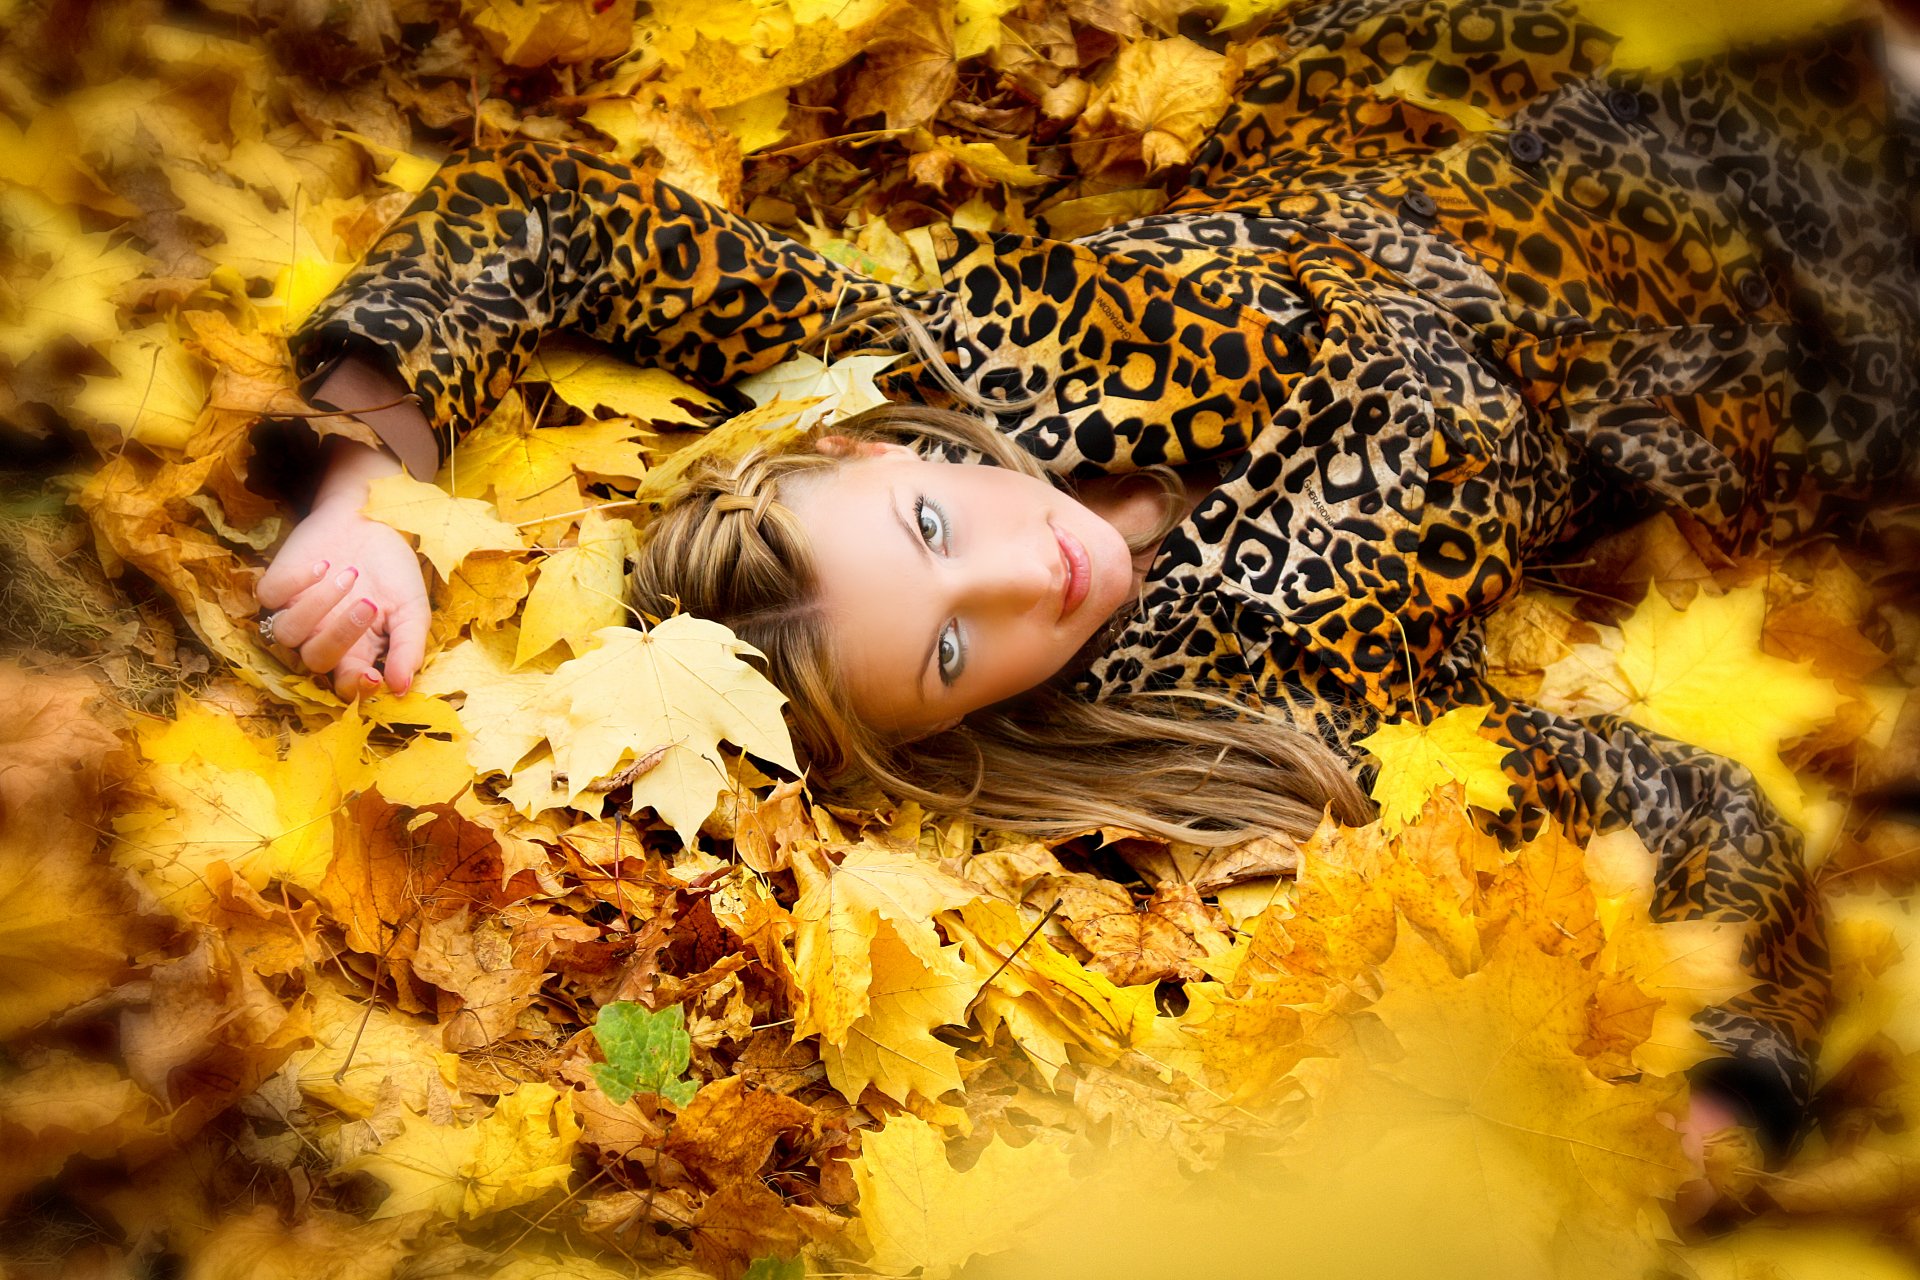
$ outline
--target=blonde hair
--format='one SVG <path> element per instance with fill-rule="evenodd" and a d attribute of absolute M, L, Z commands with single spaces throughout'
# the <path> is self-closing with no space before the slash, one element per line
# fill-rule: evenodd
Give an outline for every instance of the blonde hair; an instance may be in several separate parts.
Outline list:
<path fill-rule="evenodd" d="M 838 675 L 834 638 L 816 596 L 816 573 L 802 524 L 779 496 L 783 482 L 827 473 L 845 462 L 813 448 L 822 434 L 907 443 L 918 452 L 1002 466 L 1058 484 L 1033 457 L 985 421 L 923 405 L 886 405 L 807 433 L 782 450 L 757 447 L 734 462 L 696 465 L 682 493 L 649 524 L 630 591 L 635 609 L 655 619 L 679 610 L 721 622 L 765 655 L 767 677 L 790 699 L 785 710 L 799 758 L 820 798 L 868 807 L 882 797 L 917 802 L 931 812 L 1045 838 L 1110 825 L 1200 846 L 1220 846 L 1275 833 L 1305 838 L 1329 808 L 1349 823 L 1370 817 L 1371 805 L 1337 755 L 1282 714 L 1197 688 L 1116 694 L 1094 703 L 1067 691 L 1073 665 L 1025 694 L 970 713 L 953 728 L 902 744 L 860 722 Z M 1171 499 L 1163 525 L 1132 549 L 1153 544 L 1181 519 L 1179 477 L 1169 467 L 1151 468 Z"/>

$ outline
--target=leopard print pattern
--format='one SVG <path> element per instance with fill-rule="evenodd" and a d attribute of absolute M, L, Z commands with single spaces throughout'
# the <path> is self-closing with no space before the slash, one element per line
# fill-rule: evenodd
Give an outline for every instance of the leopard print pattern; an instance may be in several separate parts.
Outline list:
<path fill-rule="evenodd" d="M 507 393 L 545 329 L 570 328 L 711 387 L 777 363 L 849 310 L 885 303 L 914 309 L 942 347 L 950 380 L 1001 405 L 1000 425 L 1060 477 L 1214 460 L 1222 482 L 1162 544 L 1132 622 L 1073 684 L 1089 700 L 1150 688 L 1215 687 L 1283 709 L 1361 767 L 1353 742 L 1382 721 L 1458 704 L 1489 708 L 1488 736 L 1507 746 L 1515 833 L 1553 817 L 1581 832 L 1632 824 L 1660 858 L 1658 914 L 1748 920 L 1755 990 L 1700 1017 L 1703 1034 L 1729 1053 L 1769 1065 L 1784 1092 L 1804 1105 L 1827 991 L 1824 947 L 1795 840 L 1733 764 L 1614 721 L 1570 721 L 1501 699 L 1481 678 L 1474 624 L 1625 490 L 1656 496 L 1735 549 L 1807 522 L 1830 495 L 1857 500 L 1877 477 L 1912 468 L 1898 425 L 1912 409 L 1920 290 L 1905 233 L 1910 182 L 1885 141 L 1887 102 L 1855 33 L 1767 60 L 1723 59 L 1653 81 L 1607 73 L 1608 36 L 1553 0 L 1332 0 L 1285 15 L 1271 31 L 1289 51 L 1250 80 L 1165 211 L 1071 243 L 952 230 L 940 245 L 940 290 L 893 290 L 637 170 L 580 148 L 533 142 L 453 156 L 289 343 L 309 386 L 349 350 L 374 355 L 411 385 L 446 444 Z M 887 384 L 893 395 L 950 403 L 947 381 L 909 361 Z"/>

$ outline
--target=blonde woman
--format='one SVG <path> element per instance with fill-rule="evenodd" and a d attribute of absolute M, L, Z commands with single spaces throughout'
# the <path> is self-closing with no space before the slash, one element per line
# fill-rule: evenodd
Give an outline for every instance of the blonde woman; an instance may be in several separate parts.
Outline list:
<path fill-rule="evenodd" d="M 680 609 L 722 621 L 764 652 L 816 789 L 908 799 L 1005 828 L 1054 833 L 1104 822 L 1210 845 L 1367 814 L 1356 738 L 1389 719 L 1481 706 L 1487 737 L 1507 747 L 1512 834 L 1558 820 L 1579 835 L 1631 825 L 1659 856 L 1655 914 L 1748 921 L 1754 989 L 1697 1019 L 1722 1056 L 1699 1067 L 1687 1141 L 1734 1121 L 1751 1124 L 1776 1160 L 1798 1133 L 1829 993 L 1825 946 L 1797 841 L 1737 765 L 1611 717 L 1573 721 L 1505 699 L 1484 678 L 1477 621 L 1574 537 L 1659 506 L 1731 551 L 1801 526 L 1912 466 L 1897 424 L 1913 411 L 1920 300 L 1908 220 L 1913 183 L 1869 32 L 1853 29 L 1765 56 L 1717 58 L 1655 80 L 1608 72 L 1608 34 L 1549 0 L 1336 0 L 1291 11 L 1273 30 L 1288 53 L 1256 72 L 1164 211 L 1073 242 L 943 230 L 938 291 L 893 290 L 627 166 L 577 148 L 531 142 L 455 155 L 292 341 L 314 403 L 358 413 L 387 447 L 331 442 L 301 463 L 293 434 L 262 435 L 283 465 L 319 476 L 311 508 L 259 584 L 264 630 L 342 688 L 407 687 L 422 661 L 428 617 L 417 563 L 403 539 L 357 513 L 369 477 L 403 467 L 424 478 L 514 382 L 543 330 L 567 327 L 715 388 L 824 339 L 906 353 L 884 386 L 899 403 L 703 476 L 649 527 L 633 603 L 654 618 Z"/>

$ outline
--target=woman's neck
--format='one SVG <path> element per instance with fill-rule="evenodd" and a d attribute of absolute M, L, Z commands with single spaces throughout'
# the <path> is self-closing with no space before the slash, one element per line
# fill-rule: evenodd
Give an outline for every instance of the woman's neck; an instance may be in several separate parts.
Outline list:
<path fill-rule="evenodd" d="M 1114 525 L 1130 544 L 1160 526 L 1164 510 L 1164 488 L 1150 476 L 1131 473 L 1094 477 L 1077 485 L 1077 495 L 1082 504 Z M 1218 472 L 1212 463 L 1196 463 L 1176 468 L 1184 483 L 1185 491 L 1180 515 L 1183 520 L 1218 483 Z M 1159 549 L 1159 539 L 1132 555 L 1136 591 L 1143 582 Z"/>

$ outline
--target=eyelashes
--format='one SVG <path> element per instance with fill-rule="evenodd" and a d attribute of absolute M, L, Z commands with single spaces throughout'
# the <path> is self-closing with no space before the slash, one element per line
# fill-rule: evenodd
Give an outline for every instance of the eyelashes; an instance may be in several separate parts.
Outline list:
<path fill-rule="evenodd" d="M 950 622 L 940 635 L 936 647 L 936 665 L 942 683 L 950 687 L 965 669 L 968 646 L 956 622 Z M 913 509 L 915 525 L 923 539 L 933 546 L 935 537 L 927 532 L 929 516 L 939 529 L 937 535 L 943 545 L 950 537 L 950 524 L 945 512 L 939 505 L 923 495 L 916 498 Z"/>

